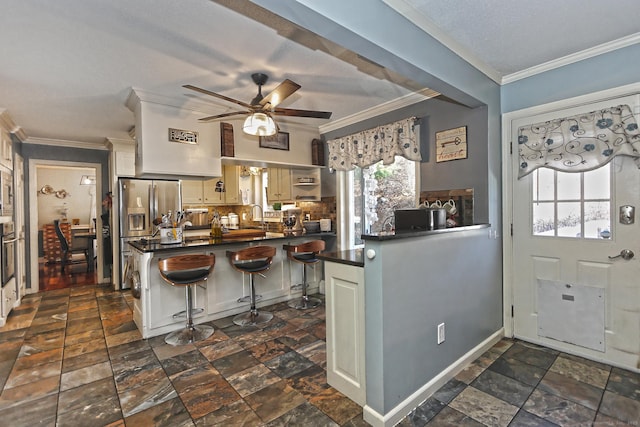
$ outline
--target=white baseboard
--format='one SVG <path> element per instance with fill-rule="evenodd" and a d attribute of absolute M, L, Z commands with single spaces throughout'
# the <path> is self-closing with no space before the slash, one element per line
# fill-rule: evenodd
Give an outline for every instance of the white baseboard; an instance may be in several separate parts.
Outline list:
<path fill-rule="evenodd" d="M 428 398 L 436 391 L 454 377 L 471 363 L 488 350 L 504 337 L 504 328 L 501 328 L 479 344 L 453 363 L 406 399 L 399 404 L 384 415 L 379 413 L 367 405 L 363 406 L 363 419 L 374 427 L 390 427 L 396 424 Z"/>

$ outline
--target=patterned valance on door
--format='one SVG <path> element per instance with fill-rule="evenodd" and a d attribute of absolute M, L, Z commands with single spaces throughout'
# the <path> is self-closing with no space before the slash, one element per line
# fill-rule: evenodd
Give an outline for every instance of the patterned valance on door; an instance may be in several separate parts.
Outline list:
<path fill-rule="evenodd" d="M 617 155 L 636 157 L 636 162 L 640 167 L 640 131 L 629 105 L 621 105 L 569 117 L 556 119 L 519 128 L 518 137 L 518 149 L 520 160 L 518 179 L 541 167 L 545 167 L 564 172 L 582 172 L 595 169 L 607 163 Z"/>

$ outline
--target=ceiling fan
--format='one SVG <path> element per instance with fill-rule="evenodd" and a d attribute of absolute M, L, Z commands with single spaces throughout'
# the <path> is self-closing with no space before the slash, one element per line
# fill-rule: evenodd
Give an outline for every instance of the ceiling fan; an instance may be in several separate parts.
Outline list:
<path fill-rule="evenodd" d="M 261 88 L 268 81 L 268 75 L 261 73 L 255 73 L 250 76 L 258 88 L 258 94 L 248 103 L 238 100 L 204 89 L 191 85 L 183 85 L 183 87 L 197 92 L 225 100 L 244 107 L 246 110 L 230 112 L 202 118 L 198 121 L 208 122 L 231 116 L 249 114 L 243 125 L 243 132 L 253 135 L 266 136 L 277 134 L 278 128 L 271 116 L 277 115 L 327 119 L 331 118 L 331 112 L 304 110 L 277 107 L 282 101 L 302 87 L 293 81 L 286 79 L 267 95 L 263 97 Z"/>

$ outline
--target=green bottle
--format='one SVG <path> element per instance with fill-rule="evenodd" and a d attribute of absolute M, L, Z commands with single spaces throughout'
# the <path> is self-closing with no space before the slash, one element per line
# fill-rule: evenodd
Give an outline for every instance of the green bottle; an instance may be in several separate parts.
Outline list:
<path fill-rule="evenodd" d="M 222 239 L 222 229 L 220 219 L 218 212 L 214 212 L 213 219 L 211 225 L 211 237 L 214 239 Z"/>

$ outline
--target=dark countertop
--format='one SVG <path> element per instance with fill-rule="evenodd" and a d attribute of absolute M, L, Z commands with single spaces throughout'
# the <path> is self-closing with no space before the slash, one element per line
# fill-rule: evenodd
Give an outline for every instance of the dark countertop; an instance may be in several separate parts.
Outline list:
<path fill-rule="evenodd" d="M 334 262 L 359 267 L 364 267 L 364 260 L 363 249 L 355 249 L 351 250 L 347 250 L 334 252 L 322 252 L 317 254 L 317 258 L 326 261 Z"/>
<path fill-rule="evenodd" d="M 211 228 L 211 224 L 207 224 L 203 225 L 199 225 L 183 226 L 183 230 L 187 231 L 188 230 L 202 230 L 209 229 Z"/>
<path fill-rule="evenodd" d="M 397 233 L 393 232 L 383 232 L 376 234 L 370 234 L 368 235 L 364 234 L 361 236 L 362 240 L 380 241 L 393 240 L 417 237 L 433 235 L 456 232 L 489 228 L 491 224 L 474 224 L 476 225 L 461 226 L 441 229 L 424 231 L 413 231 Z"/>
<path fill-rule="evenodd" d="M 186 238 L 182 243 L 172 244 L 161 244 L 159 239 L 152 239 L 144 241 L 140 240 L 132 241 L 128 242 L 132 247 L 143 253 L 153 252 L 174 251 L 182 249 L 208 248 L 231 245 L 241 243 L 246 243 L 264 241 L 276 241 L 301 238 L 310 238 L 335 237 L 337 234 L 330 232 L 323 232 L 319 233 L 311 233 L 298 236 L 290 235 L 285 235 L 282 233 L 272 233 L 271 235 L 262 237 L 239 238 L 216 240 L 205 237 Z"/>

